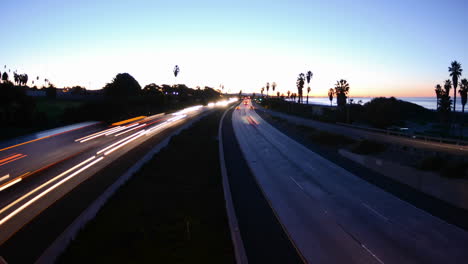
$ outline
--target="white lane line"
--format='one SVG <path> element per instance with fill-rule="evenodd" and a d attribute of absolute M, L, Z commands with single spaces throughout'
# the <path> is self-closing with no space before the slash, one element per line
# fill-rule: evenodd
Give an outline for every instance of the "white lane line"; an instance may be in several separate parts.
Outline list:
<path fill-rule="evenodd" d="M 85 164 L 95 158 L 95 156 L 93 156 L 73 167 L 57 176 L 43 184 L 26 194 L 16 200 L 7 206 L 3 208 L 0 210 L 0 214 L 4 212 L 10 208 L 23 200 L 41 189 L 48 185 L 52 182 L 63 176 L 77 168 L 82 165 Z"/>
<path fill-rule="evenodd" d="M 389 221 L 389 219 L 381 214 L 370 206 L 363 202 L 362 204 L 371 211 L 378 216 L 382 218 L 386 221 Z"/>
<path fill-rule="evenodd" d="M 376 259 L 379 263 L 383 264 L 385 263 L 381 260 L 371 251 L 363 244 L 361 244 L 362 247 Z"/>
<path fill-rule="evenodd" d="M 142 127 L 146 126 L 148 124 L 143 124 L 141 125 L 140 125 L 131 129 L 125 131 L 117 134 L 115 135 L 116 137 L 129 132 Z"/>
<path fill-rule="evenodd" d="M 1 177 L 0 178 L 0 182 L 5 180 L 9 178 L 10 176 L 11 175 L 7 174 Z"/>
<path fill-rule="evenodd" d="M 22 179 L 23 178 L 18 178 L 9 183 L 5 185 L 0 188 L 0 191 L 2 191 L 15 184 L 21 181 Z"/>
<path fill-rule="evenodd" d="M 140 134 L 144 133 L 145 130 L 141 130 L 143 131 L 140 131 L 125 138 L 118 141 L 117 142 L 110 145 L 105 148 L 98 151 L 97 154 L 102 154 L 100 153 L 104 152 L 109 149 L 131 138 Z"/>
<path fill-rule="evenodd" d="M 72 178 L 81 172 L 92 166 L 103 159 L 104 159 L 104 157 L 100 157 L 82 168 L 73 173 L 47 189 L 38 195 L 21 206 L 12 212 L 0 221 L 0 226 L 2 225 L 17 214 L 33 203 L 53 190 Z"/>
<path fill-rule="evenodd" d="M 303 190 L 305 189 L 293 178 L 294 177 L 289 176 L 297 186 Z"/>

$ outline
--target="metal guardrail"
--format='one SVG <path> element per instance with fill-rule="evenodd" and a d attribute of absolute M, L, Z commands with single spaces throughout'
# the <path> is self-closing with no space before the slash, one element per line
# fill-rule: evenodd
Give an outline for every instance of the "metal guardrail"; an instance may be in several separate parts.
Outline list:
<path fill-rule="evenodd" d="M 468 141 L 447 138 L 428 136 L 407 133 L 395 131 L 387 129 L 379 129 L 353 125 L 339 122 L 335 123 L 335 124 L 353 128 L 364 130 L 371 132 L 383 133 L 389 135 L 399 136 L 414 139 L 418 139 L 426 141 L 430 141 L 449 144 L 460 145 L 464 146 L 468 145 Z"/>

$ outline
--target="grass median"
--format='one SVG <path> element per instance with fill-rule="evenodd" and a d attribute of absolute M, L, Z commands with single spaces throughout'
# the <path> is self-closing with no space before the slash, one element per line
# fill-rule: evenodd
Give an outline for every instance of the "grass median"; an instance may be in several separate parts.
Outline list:
<path fill-rule="evenodd" d="M 226 213 L 219 164 L 217 132 L 221 110 L 202 119 L 173 138 L 168 145 L 157 154 L 114 195 L 99 212 L 95 219 L 86 225 L 59 260 L 59 263 L 205 263 L 234 263 L 234 257 Z"/>

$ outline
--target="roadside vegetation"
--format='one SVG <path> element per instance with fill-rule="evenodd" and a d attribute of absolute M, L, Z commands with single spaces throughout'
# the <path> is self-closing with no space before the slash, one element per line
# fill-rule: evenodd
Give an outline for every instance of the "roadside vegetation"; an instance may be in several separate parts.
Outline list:
<path fill-rule="evenodd" d="M 216 101 L 222 97 L 221 92 L 209 87 L 202 87 L 190 88 L 183 84 L 173 85 L 157 85 L 152 83 L 142 87 L 129 73 L 120 73 L 100 90 L 89 90 L 80 86 L 57 88 L 48 79 L 44 79 L 42 89 L 36 86 L 40 81 L 39 76 L 29 81 L 34 87 L 29 87 L 27 74 L 18 74 L 14 72 L 14 82 L 10 81 L 9 74 L 5 71 L 0 74 L 2 78 L 0 82 L 0 120 L 3 128 L 0 132 L 0 140 L 11 138 L 34 132 L 83 121 L 95 121 L 112 122 L 137 116 L 154 114 L 162 112 L 166 112 L 197 104 L 206 104 L 211 101 Z"/>
<path fill-rule="evenodd" d="M 97 215 L 78 235 L 58 261 L 60 263 L 85 263 L 91 259 L 96 263 L 234 263 L 234 258 L 225 207 L 219 164 L 217 133 L 221 110 L 202 119 L 186 130 L 172 138 L 168 146 L 163 149 L 110 198 Z"/>
<path fill-rule="evenodd" d="M 333 123 L 337 122 L 353 124 L 381 129 L 400 129 L 413 134 L 461 139 L 468 139 L 468 131 L 466 127 L 467 116 L 465 112 L 465 106 L 468 100 L 468 80 L 461 78 L 463 70 L 461 63 L 453 60 L 448 68 L 449 79 L 445 80 L 442 87 L 439 83 L 435 87 L 435 93 L 437 101 L 437 110 L 433 111 L 418 105 L 391 97 L 377 97 L 364 104 L 360 101 L 356 102 L 349 97 L 350 91 L 350 84 L 344 79 L 338 80 L 334 86 L 327 91 L 327 95 L 330 101 L 330 106 L 308 104 L 311 87 L 310 83 L 314 74 L 310 71 L 299 74 L 296 82 L 297 92 L 288 91 L 284 93 L 277 92 L 276 96 L 268 94 L 269 82 L 266 86 L 267 93 L 264 97 L 265 86 L 260 89 L 260 97 L 253 93 L 253 98 L 267 108 L 321 121 Z M 458 93 L 461 98 L 461 112 L 456 111 L 456 99 Z M 304 97 L 305 83 L 307 83 L 306 101 Z M 334 98 L 336 102 L 336 107 L 332 106 Z M 453 97 L 450 95 L 453 87 Z"/>
<path fill-rule="evenodd" d="M 461 156 L 451 155 L 444 153 L 434 155 L 426 152 L 404 146 L 394 145 L 364 139 L 360 140 L 354 139 L 344 135 L 322 131 L 311 127 L 300 125 L 296 125 L 282 118 L 276 117 L 263 112 L 258 113 L 268 121 L 273 123 L 287 130 L 291 134 L 298 136 L 309 143 L 319 146 L 322 149 L 335 153 L 342 149 L 361 155 L 366 155 L 388 160 L 403 165 L 426 171 L 431 171 L 436 173 L 443 177 L 452 178 L 468 178 L 468 158 Z"/>

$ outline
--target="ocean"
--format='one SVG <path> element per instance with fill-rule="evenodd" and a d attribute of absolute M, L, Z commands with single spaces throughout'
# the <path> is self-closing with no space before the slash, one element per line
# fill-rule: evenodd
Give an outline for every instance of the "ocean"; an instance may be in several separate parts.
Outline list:
<path fill-rule="evenodd" d="M 428 109 L 435 110 L 437 106 L 437 102 L 435 97 L 395 97 L 398 99 L 410 102 L 416 104 L 420 105 Z M 309 97 L 309 104 L 330 105 L 330 101 L 328 97 Z M 353 99 L 353 103 L 358 103 L 360 100 L 363 104 L 370 101 L 375 97 L 350 97 L 350 99 Z M 462 108 L 461 100 L 460 96 L 457 96 L 457 100 L 456 109 L 457 112 L 461 112 Z M 332 105 L 336 107 L 336 98 L 333 98 Z M 306 98 L 304 95 L 304 103 L 306 102 Z"/>

